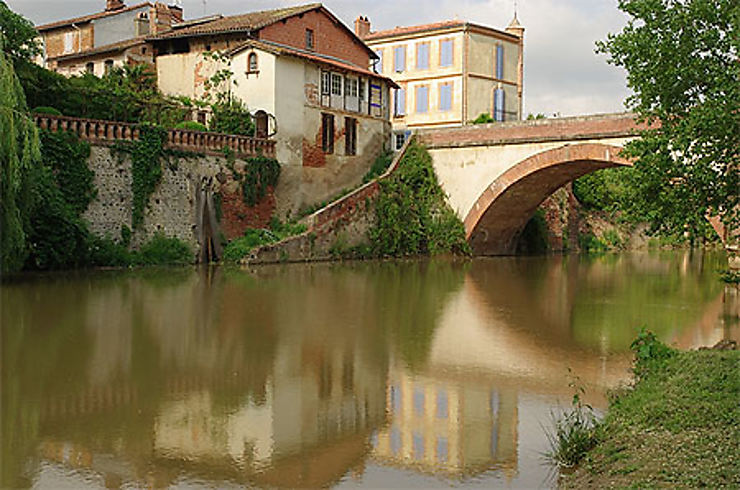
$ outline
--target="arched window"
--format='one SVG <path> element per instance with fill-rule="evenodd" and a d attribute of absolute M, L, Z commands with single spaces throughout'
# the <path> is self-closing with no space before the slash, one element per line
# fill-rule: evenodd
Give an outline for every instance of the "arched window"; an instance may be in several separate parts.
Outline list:
<path fill-rule="evenodd" d="M 250 53 L 248 56 L 248 73 L 256 73 L 258 70 L 258 63 L 257 54 L 255 53 Z"/>

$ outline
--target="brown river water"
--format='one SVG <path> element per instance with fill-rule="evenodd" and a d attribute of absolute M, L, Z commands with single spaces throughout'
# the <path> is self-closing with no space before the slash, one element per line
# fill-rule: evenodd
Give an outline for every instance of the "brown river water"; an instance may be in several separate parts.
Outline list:
<path fill-rule="evenodd" d="M 720 254 L 682 251 L 609 255 L 477 259 L 469 262 L 429 261 L 278 265 L 247 269 L 219 267 L 80 272 L 30 275 L 0 285 L 2 332 L 1 487 L 47 488 L 434 487 L 552 487 L 553 472 L 542 459 L 553 414 L 570 404 L 573 375 L 586 392 L 585 400 L 601 412 L 606 406 L 606 391 L 629 381 L 630 343 L 641 326 L 650 327 L 664 342 L 686 349 L 738 337 L 738 290 L 724 287 L 715 274 L 724 261 Z"/>

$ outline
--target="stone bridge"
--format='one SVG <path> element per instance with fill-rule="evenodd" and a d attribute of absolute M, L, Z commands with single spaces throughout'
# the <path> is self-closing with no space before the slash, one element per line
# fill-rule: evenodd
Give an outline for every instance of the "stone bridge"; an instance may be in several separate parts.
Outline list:
<path fill-rule="evenodd" d="M 631 165 L 630 161 L 620 156 L 620 150 L 626 142 L 634 138 L 639 128 L 631 113 L 612 114 L 503 123 L 419 131 L 417 136 L 427 147 L 433 159 L 435 170 L 441 185 L 448 195 L 450 204 L 464 222 L 466 235 L 476 255 L 501 255 L 514 253 L 520 233 L 539 205 L 558 188 L 586 174 L 600 169 Z"/>

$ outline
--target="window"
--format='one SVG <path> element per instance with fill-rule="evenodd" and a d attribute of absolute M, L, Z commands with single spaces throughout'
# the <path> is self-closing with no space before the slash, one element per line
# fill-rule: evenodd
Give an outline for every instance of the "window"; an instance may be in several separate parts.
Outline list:
<path fill-rule="evenodd" d="M 207 123 L 207 115 L 206 111 L 198 111 L 197 116 L 197 122 L 204 125 Z"/>
<path fill-rule="evenodd" d="M 315 49 L 314 40 L 314 31 L 311 29 L 306 29 L 305 34 L 305 45 L 306 49 L 310 50 L 314 50 Z"/>
<path fill-rule="evenodd" d="M 447 438 L 443 437 L 437 437 L 436 451 L 437 461 L 442 463 L 447 462 L 448 458 L 448 443 Z"/>
<path fill-rule="evenodd" d="M 86 64 L 86 73 L 90 74 L 94 74 L 94 63 L 90 62 Z"/>
<path fill-rule="evenodd" d="M 358 97 L 358 79 L 345 78 L 345 96 L 350 97 Z"/>
<path fill-rule="evenodd" d="M 70 53 L 74 51 L 74 38 L 75 32 L 73 31 L 74 32 L 69 32 L 65 33 L 64 38 L 64 54 Z"/>
<path fill-rule="evenodd" d="M 420 416 L 424 414 L 425 396 L 424 391 L 416 387 L 413 394 L 413 405 L 415 413 Z"/>
<path fill-rule="evenodd" d="M 358 88 L 358 94 L 360 101 L 365 100 L 365 83 L 364 79 L 360 79 L 359 81 Z"/>
<path fill-rule="evenodd" d="M 331 87 L 331 91 L 332 95 L 342 95 L 342 79 L 341 75 L 336 74 L 332 74 L 331 77 L 332 82 Z"/>
<path fill-rule="evenodd" d="M 334 149 L 334 116 L 330 114 L 322 113 L 322 148 L 323 152 L 329 154 L 333 153 Z"/>
<path fill-rule="evenodd" d="M 394 97 L 394 116 L 399 117 L 404 116 L 406 112 L 406 102 L 405 89 L 401 88 L 395 90 Z"/>
<path fill-rule="evenodd" d="M 428 86 L 425 85 L 416 87 L 416 113 L 428 113 L 428 95 L 429 91 Z"/>
<path fill-rule="evenodd" d="M 321 95 L 330 95 L 331 77 L 331 73 L 325 71 L 321 72 Z"/>
<path fill-rule="evenodd" d="M 494 121 L 504 121 L 505 94 L 503 88 L 497 88 L 494 92 Z"/>
<path fill-rule="evenodd" d="M 440 67 L 448 67 L 453 65 L 454 55 L 453 56 L 454 40 L 440 40 Z"/>
<path fill-rule="evenodd" d="M 255 53 L 250 53 L 248 56 L 248 66 L 247 73 L 254 73 L 258 72 L 258 61 L 257 54 Z"/>
<path fill-rule="evenodd" d="M 416 62 L 416 69 L 429 69 L 429 45 L 428 41 L 423 43 L 418 43 L 416 53 L 417 57 Z"/>
<path fill-rule="evenodd" d="M 450 111 L 452 107 L 452 83 L 443 83 L 439 85 L 439 92 L 440 96 L 439 105 L 439 111 Z"/>
<path fill-rule="evenodd" d="M 400 150 L 403 146 L 406 140 L 406 137 L 404 133 L 397 133 L 393 136 L 395 136 L 395 150 Z"/>
<path fill-rule="evenodd" d="M 110 60 L 105 60 L 104 64 L 105 70 L 104 69 L 105 74 L 106 74 L 110 73 L 113 68 L 114 64 L 113 60 L 112 60 L 108 59 Z"/>
<path fill-rule="evenodd" d="M 424 436 L 417 432 L 413 432 L 412 435 L 413 454 L 413 458 L 417 460 L 423 460 L 424 456 Z"/>
<path fill-rule="evenodd" d="M 504 59 L 504 54 L 503 45 L 500 44 L 496 46 L 496 78 L 502 80 L 504 76 L 504 71 L 503 67 Z"/>
<path fill-rule="evenodd" d="M 383 73 L 383 49 L 379 49 L 375 51 L 375 53 L 378 57 L 378 59 L 376 63 L 376 68 L 375 72 L 378 73 Z"/>
<path fill-rule="evenodd" d="M 405 46 L 399 46 L 394 48 L 394 72 L 403 72 L 405 69 L 405 58 L 406 50 Z"/>
<path fill-rule="evenodd" d="M 442 389 L 437 391 L 436 410 L 436 417 L 442 419 L 446 419 L 448 416 L 448 396 L 446 390 Z"/>
<path fill-rule="evenodd" d="M 357 141 L 357 119 L 348 117 L 345 117 L 345 155 L 356 155 Z"/>

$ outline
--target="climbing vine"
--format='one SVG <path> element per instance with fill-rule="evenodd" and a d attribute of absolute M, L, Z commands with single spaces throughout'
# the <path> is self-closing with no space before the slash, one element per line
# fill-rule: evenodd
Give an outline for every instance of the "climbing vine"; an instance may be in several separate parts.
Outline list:
<path fill-rule="evenodd" d="M 152 125 L 141 125 L 140 130 L 140 139 L 131 146 L 133 206 L 132 213 L 132 224 L 135 229 L 143 222 L 144 211 L 152 194 L 162 177 L 161 159 L 165 156 L 164 146 L 167 136 L 166 130 L 160 127 Z"/>
<path fill-rule="evenodd" d="M 94 173 L 88 166 L 88 159 L 90 155 L 90 145 L 86 142 L 82 141 L 73 133 L 61 131 L 55 132 L 44 130 L 40 132 L 44 159 L 44 164 L 52 169 L 59 188 L 65 200 L 76 214 L 82 214 L 97 194 L 94 184 Z"/>
<path fill-rule="evenodd" d="M 280 165 L 275 159 L 262 156 L 245 159 L 246 164 L 243 177 L 241 181 L 244 202 L 249 206 L 253 206 L 260 202 L 264 197 L 268 187 L 274 187 L 278 181 L 281 169 Z"/>

